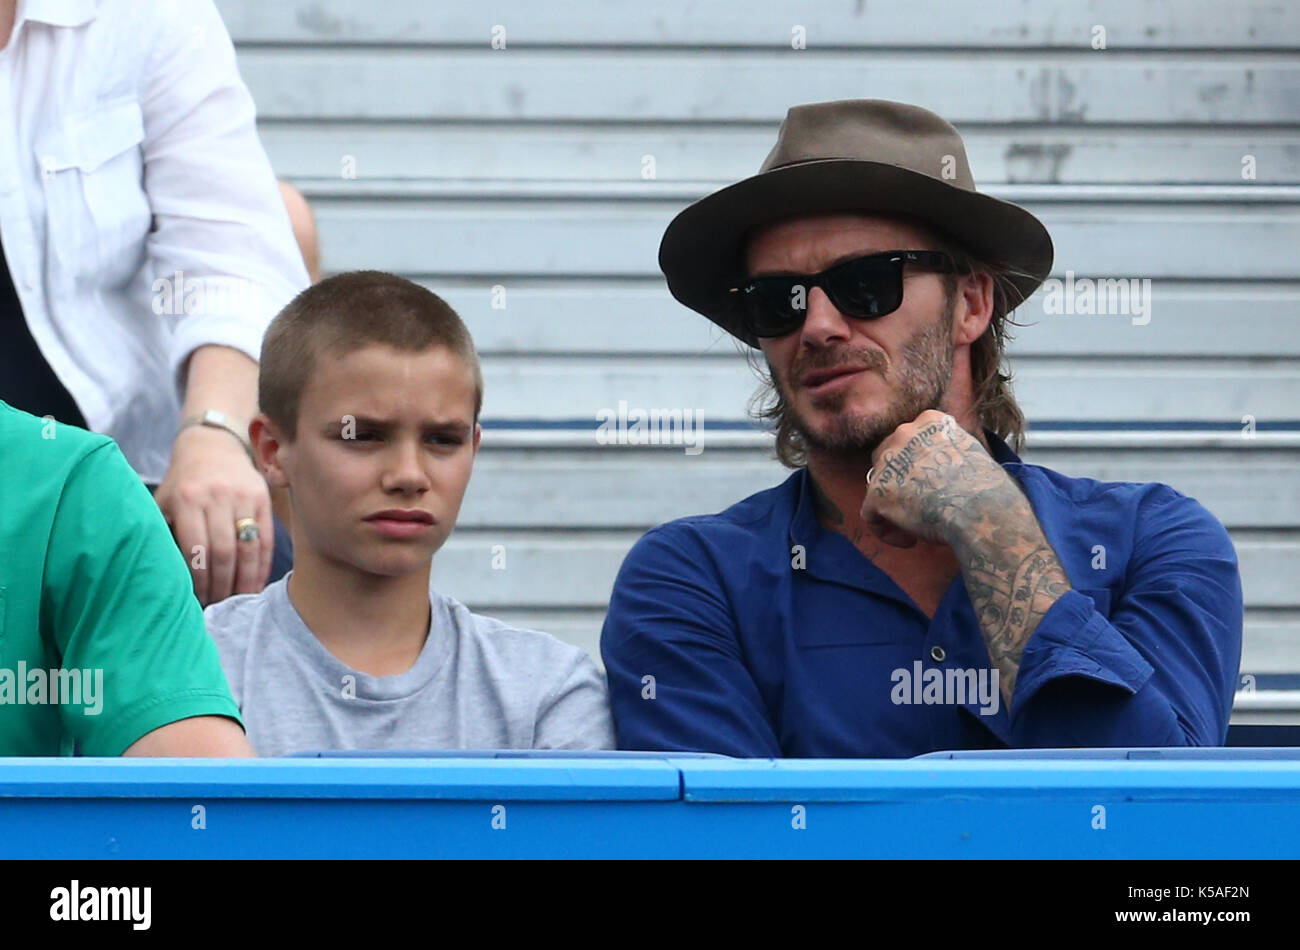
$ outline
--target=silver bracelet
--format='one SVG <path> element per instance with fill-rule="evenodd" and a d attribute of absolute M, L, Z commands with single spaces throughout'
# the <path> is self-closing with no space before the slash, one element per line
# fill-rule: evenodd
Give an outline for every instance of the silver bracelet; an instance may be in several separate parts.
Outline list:
<path fill-rule="evenodd" d="M 248 455 L 255 468 L 259 468 L 254 451 L 250 443 L 229 422 L 229 417 L 223 412 L 213 409 L 208 409 L 202 415 L 188 418 L 182 421 L 177 434 L 186 429 L 195 426 L 205 426 L 223 430 L 235 437 Z"/>

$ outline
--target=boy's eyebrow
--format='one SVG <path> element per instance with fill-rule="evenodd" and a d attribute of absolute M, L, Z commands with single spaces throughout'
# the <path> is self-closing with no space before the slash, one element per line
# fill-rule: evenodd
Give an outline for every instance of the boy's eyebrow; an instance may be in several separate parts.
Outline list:
<path fill-rule="evenodd" d="M 397 424 L 394 420 L 362 415 L 356 415 L 346 418 L 331 420 L 323 427 L 326 432 L 333 432 L 339 430 L 350 422 L 358 427 L 366 427 L 374 429 L 387 430 L 394 428 Z M 436 419 L 426 421 L 421 427 L 427 430 L 433 430 L 466 433 L 472 428 L 471 424 L 461 419 L 451 419 L 441 420 Z"/>

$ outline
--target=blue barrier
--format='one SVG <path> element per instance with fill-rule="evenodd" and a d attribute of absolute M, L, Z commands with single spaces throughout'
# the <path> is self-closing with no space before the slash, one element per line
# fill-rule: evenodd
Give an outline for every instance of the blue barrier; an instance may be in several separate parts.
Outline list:
<path fill-rule="evenodd" d="M 1104 754 L 922 758 L 906 760 L 744 760 L 666 755 L 393 757 L 362 756 L 252 760 L 143 759 L 11 759 L 0 762 L 0 856 L 11 858 L 1000 858 L 1300 858 L 1300 759 L 1241 756 L 1132 758 L 1122 749 Z"/>

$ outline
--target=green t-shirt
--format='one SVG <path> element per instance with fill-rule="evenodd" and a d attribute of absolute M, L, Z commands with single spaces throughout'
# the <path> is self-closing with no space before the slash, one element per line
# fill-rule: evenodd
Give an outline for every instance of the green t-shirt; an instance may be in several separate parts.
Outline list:
<path fill-rule="evenodd" d="M 0 402 L 0 755 L 71 755 L 75 739 L 83 756 L 116 756 L 150 731 L 177 720 L 202 715 L 224 715 L 241 722 L 182 555 L 152 497 L 111 439 L 30 415 Z"/>

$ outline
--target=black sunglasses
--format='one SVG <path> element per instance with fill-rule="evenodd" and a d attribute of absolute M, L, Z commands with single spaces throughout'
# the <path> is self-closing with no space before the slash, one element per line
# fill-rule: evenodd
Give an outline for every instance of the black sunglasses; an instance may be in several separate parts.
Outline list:
<path fill-rule="evenodd" d="M 847 317 L 866 320 L 877 319 L 897 310 L 903 301 L 903 268 L 910 264 L 934 271 L 947 272 L 956 270 L 955 262 L 944 252 L 899 250 L 873 254 L 844 261 L 816 275 L 772 275 L 752 278 L 729 291 L 737 295 L 745 328 L 754 336 L 762 338 L 785 336 L 802 326 L 807 314 L 807 297 L 813 287 L 820 287 L 834 306 Z"/>

